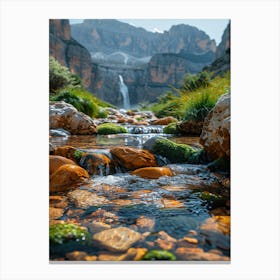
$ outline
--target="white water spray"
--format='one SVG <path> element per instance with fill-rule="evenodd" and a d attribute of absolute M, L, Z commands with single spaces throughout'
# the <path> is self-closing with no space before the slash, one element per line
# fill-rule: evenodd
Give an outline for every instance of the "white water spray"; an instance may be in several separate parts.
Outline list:
<path fill-rule="evenodd" d="M 123 78 L 120 74 L 119 77 L 120 83 L 119 81 L 120 87 L 120 91 L 122 95 L 123 99 L 123 107 L 124 109 L 128 109 L 130 108 L 130 104 L 128 88 L 125 83 L 124 84 Z"/>

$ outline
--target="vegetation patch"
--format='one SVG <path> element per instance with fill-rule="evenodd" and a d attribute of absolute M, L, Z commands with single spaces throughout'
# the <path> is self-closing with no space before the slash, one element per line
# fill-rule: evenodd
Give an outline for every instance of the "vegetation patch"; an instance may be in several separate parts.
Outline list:
<path fill-rule="evenodd" d="M 128 133 L 127 129 L 124 127 L 116 124 L 110 123 L 105 123 L 98 126 L 97 127 L 97 133 L 103 135 L 115 134 L 124 133 Z"/>
<path fill-rule="evenodd" d="M 180 134 L 180 132 L 177 127 L 177 123 L 175 122 L 169 124 L 163 128 L 163 133 L 168 134 Z"/>
<path fill-rule="evenodd" d="M 196 150 L 191 147 L 191 146 L 183 144 L 177 144 L 169 140 L 165 139 L 157 139 L 154 144 L 152 148 L 153 152 L 167 158 L 171 163 L 200 163 L 201 159 L 201 155 L 203 152 L 203 150 Z"/>
<path fill-rule="evenodd" d="M 167 260 L 174 261 L 176 260 L 176 256 L 172 253 L 166 250 L 152 250 L 148 252 L 147 252 L 143 258 L 142 260 Z"/>
<path fill-rule="evenodd" d="M 49 228 L 49 237 L 51 242 L 57 244 L 61 244 L 65 243 L 69 241 L 74 241 L 82 243 L 86 243 L 89 239 L 89 234 L 87 230 L 83 229 L 78 226 L 74 224 L 59 224 L 51 225 Z"/>

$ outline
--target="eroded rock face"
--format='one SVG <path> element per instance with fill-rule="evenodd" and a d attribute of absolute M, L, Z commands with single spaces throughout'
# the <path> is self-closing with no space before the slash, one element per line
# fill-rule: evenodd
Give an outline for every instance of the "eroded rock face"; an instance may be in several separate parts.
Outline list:
<path fill-rule="evenodd" d="M 203 129 L 200 138 L 200 142 L 204 147 L 207 152 L 208 152 L 212 159 L 216 159 L 222 157 L 228 159 L 230 158 L 230 124 L 231 120 L 230 113 L 230 92 L 221 96 L 217 102 L 214 108 L 213 108 L 205 119 Z"/>
<path fill-rule="evenodd" d="M 131 246 L 141 239 L 141 234 L 128 228 L 124 227 L 120 227 L 118 228 L 110 229 L 97 233 L 93 235 L 93 240 L 99 244 L 101 246 L 113 252 L 124 252 L 128 250 Z"/>
<path fill-rule="evenodd" d="M 95 124 L 93 120 L 88 116 L 81 112 L 78 112 L 76 108 L 70 104 L 63 102 L 50 102 L 49 115 L 50 129 L 62 128 L 68 131 L 72 134 L 89 135 L 97 133 Z"/>
<path fill-rule="evenodd" d="M 51 175 L 50 180 L 50 192 L 62 192 L 70 189 L 81 183 L 86 179 L 89 177 L 87 171 L 80 167 L 76 165 L 70 164 L 65 164 L 60 167 Z"/>
<path fill-rule="evenodd" d="M 138 149 L 129 147 L 116 147 L 112 149 L 111 148 L 111 153 L 120 163 L 122 165 L 129 170 L 133 170 L 138 168 L 147 167 L 157 166 L 156 160 L 153 154 L 145 150 Z"/>
<path fill-rule="evenodd" d="M 185 135 L 193 135 L 191 136 L 197 135 L 199 136 L 201 134 L 203 126 L 203 122 L 202 122 L 185 121 L 178 123 L 178 125 L 177 126 L 180 132 Z"/>

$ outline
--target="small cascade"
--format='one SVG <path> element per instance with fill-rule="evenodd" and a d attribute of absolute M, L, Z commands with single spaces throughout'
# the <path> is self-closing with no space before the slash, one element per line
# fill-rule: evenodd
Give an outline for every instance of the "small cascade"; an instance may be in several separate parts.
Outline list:
<path fill-rule="evenodd" d="M 124 127 L 127 129 L 128 133 L 133 134 L 162 134 L 163 132 L 163 127 L 165 126 L 154 125 L 144 126 L 146 125 L 141 126 L 137 125 L 128 125 Z"/>
<path fill-rule="evenodd" d="M 120 74 L 119 76 L 119 79 L 120 91 L 122 95 L 123 99 L 123 107 L 124 109 L 128 109 L 132 106 L 130 106 L 130 102 L 128 88 L 125 83 L 124 84 L 123 78 Z"/>

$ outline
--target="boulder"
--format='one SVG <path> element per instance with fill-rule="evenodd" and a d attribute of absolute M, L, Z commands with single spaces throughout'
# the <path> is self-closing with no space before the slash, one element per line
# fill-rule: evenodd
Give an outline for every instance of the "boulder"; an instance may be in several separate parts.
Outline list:
<path fill-rule="evenodd" d="M 57 156 L 51 155 L 49 157 L 49 172 L 51 176 L 57 169 L 63 165 L 67 164 L 71 164 L 76 165 L 75 162 L 67 158 L 61 156 Z"/>
<path fill-rule="evenodd" d="M 145 168 L 141 168 L 136 170 L 131 173 L 133 175 L 139 176 L 143 178 L 152 179 L 157 179 L 162 176 L 173 176 L 173 174 L 171 170 L 169 168 L 165 167 L 147 167 Z"/>
<path fill-rule="evenodd" d="M 76 161 L 75 156 L 74 158 L 74 154 L 77 149 L 71 146 L 58 146 L 60 147 L 55 147 L 52 152 L 52 156 L 53 155 L 64 157 L 70 159 L 74 161 Z"/>
<path fill-rule="evenodd" d="M 138 149 L 129 147 L 114 147 L 110 152 L 119 164 L 123 166 L 127 169 L 129 170 L 133 170 L 144 167 L 152 167 L 157 166 L 156 160 L 154 155 L 149 152 L 145 150 Z"/>
<path fill-rule="evenodd" d="M 91 135 L 97 133 L 95 123 L 90 117 L 83 113 L 78 111 L 75 107 L 62 101 L 60 102 L 50 102 L 49 111 L 49 117 L 50 129 L 62 128 L 68 131 L 72 134 L 83 135 Z"/>
<path fill-rule="evenodd" d="M 231 120 L 230 115 L 230 92 L 221 96 L 217 102 L 214 108 L 213 108 L 205 119 L 203 129 L 200 138 L 200 142 L 212 158 L 212 159 L 223 158 L 230 159 L 230 124 Z"/>
<path fill-rule="evenodd" d="M 102 154 L 88 154 L 84 156 L 83 156 L 80 161 L 80 166 L 84 168 L 88 171 L 89 174 L 94 175 L 107 175 L 110 171 L 110 160 L 106 155 Z"/>
<path fill-rule="evenodd" d="M 203 122 L 185 121 L 183 121 L 179 123 L 178 122 L 177 127 L 178 129 L 181 134 L 194 136 L 198 136 L 201 134 L 203 126 Z"/>
<path fill-rule="evenodd" d="M 102 231 L 93 235 L 93 240 L 97 243 L 102 247 L 108 249 L 109 251 L 116 252 L 126 252 L 130 247 L 141 239 L 141 234 L 128 228 L 124 227 L 118 227 L 120 228 L 115 228 Z"/>
<path fill-rule="evenodd" d="M 66 191 L 76 186 L 81 183 L 86 179 L 89 177 L 87 171 L 80 167 L 76 165 L 72 164 L 65 164 L 61 166 L 50 176 L 50 192 L 61 192 Z"/>
<path fill-rule="evenodd" d="M 168 117 L 161 118 L 152 122 L 153 125 L 167 125 L 174 122 L 178 122 L 179 121 L 175 118 L 170 116 Z"/>

